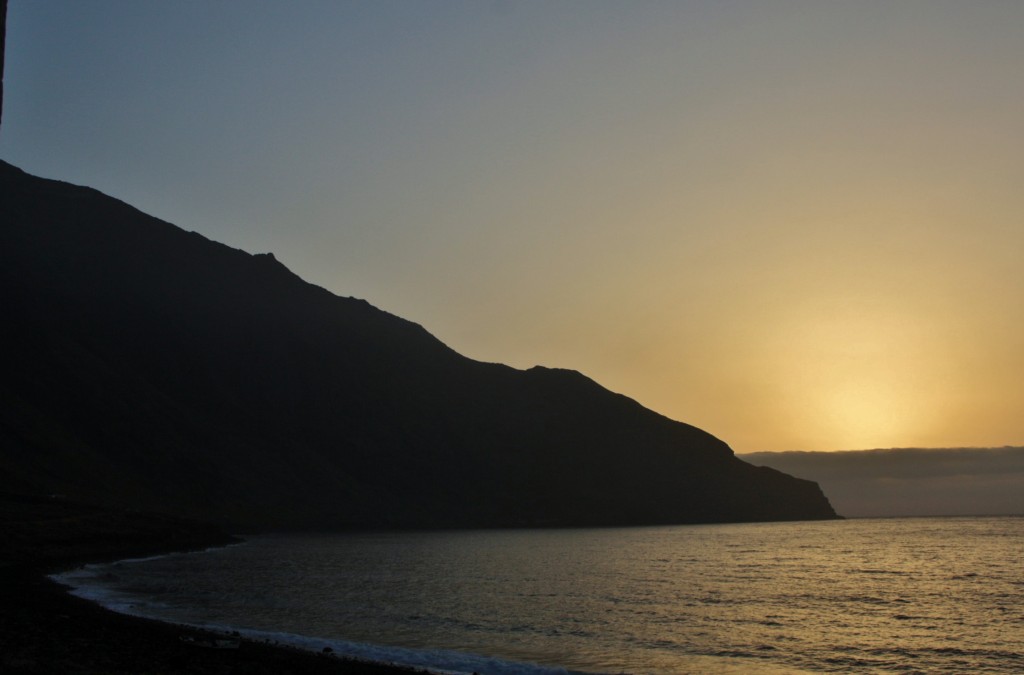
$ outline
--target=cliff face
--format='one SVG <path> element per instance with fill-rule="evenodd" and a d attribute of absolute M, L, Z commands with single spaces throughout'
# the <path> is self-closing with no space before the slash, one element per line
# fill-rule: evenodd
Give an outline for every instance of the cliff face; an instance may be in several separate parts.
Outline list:
<path fill-rule="evenodd" d="M 4 216 L 0 238 L 0 297 L 4 369 L 0 390 L 0 490 L 62 494 L 83 500 L 202 518 L 234 527 L 281 528 L 591 525 L 831 518 L 836 516 L 816 484 L 739 461 L 724 443 L 695 427 L 669 420 L 570 371 L 536 368 L 525 371 L 465 359 L 417 325 L 304 282 L 269 255 L 250 255 L 165 223 L 91 189 L 33 177 L 2 163 L 0 185 Z"/>

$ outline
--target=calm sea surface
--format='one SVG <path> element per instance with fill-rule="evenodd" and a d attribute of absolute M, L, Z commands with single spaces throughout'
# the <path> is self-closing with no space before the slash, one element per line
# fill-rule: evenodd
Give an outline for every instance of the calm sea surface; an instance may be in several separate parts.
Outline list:
<path fill-rule="evenodd" d="M 513 673 L 576 671 L 608 673 L 924 672 L 1024 673 L 1024 518 L 877 519 L 876 520 L 578 530 L 487 531 L 257 537 L 238 547 L 90 567 L 60 576 L 78 592 L 122 611 L 186 623 L 243 629 L 244 634 L 344 654 L 460 672 Z"/>

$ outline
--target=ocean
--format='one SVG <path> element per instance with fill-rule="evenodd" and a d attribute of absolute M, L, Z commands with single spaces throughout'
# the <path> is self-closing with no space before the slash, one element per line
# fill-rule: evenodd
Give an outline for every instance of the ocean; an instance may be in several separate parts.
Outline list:
<path fill-rule="evenodd" d="M 594 529 L 459 531 L 257 536 L 240 545 L 200 552 L 90 566 L 56 576 L 79 594 L 122 612 L 241 633 L 253 639 L 277 641 L 319 651 L 330 646 L 334 654 L 425 667 L 439 672 L 505 674 L 548 673 L 795 673 L 804 672 L 949 673 L 1016 673 L 1024 671 L 1024 517 L 928 518 Z"/>

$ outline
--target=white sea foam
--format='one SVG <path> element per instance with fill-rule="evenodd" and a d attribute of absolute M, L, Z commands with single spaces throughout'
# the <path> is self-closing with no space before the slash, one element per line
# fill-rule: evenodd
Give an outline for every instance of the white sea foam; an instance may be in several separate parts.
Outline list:
<path fill-rule="evenodd" d="M 391 665 L 419 668 L 440 675 L 467 675 L 471 673 L 486 673 L 490 675 L 569 675 L 569 670 L 504 660 L 480 655 L 440 649 L 414 649 L 300 635 L 291 633 L 250 629 L 229 625 L 209 623 L 175 622 L 179 625 L 215 632 L 238 634 L 249 640 L 280 645 L 322 654 L 327 647 L 334 657 Z M 73 570 L 50 575 L 51 579 L 70 588 L 70 594 L 96 603 L 117 613 L 149 619 L 166 620 L 160 610 L 168 607 L 162 603 L 119 590 L 114 587 L 117 581 L 116 571 L 119 565 L 145 562 L 180 554 L 168 554 L 143 558 L 127 559 L 111 563 L 89 564 Z"/>
<path fill-rule="evenodd" d="M 228 632 L 236 630 L 245 638 L 279 644 L 321 653 L 326 648 L 330 648 L 335 656 L 371 662 L 427 669 L 431 672 L 458 675 L 477 672 L 492 675 L 565 675 L 570 672 L 563 668 L 555 668 L 525 663 L 520 663 L 479 655 L 440 649 L 427 650 L 368 644 L 334 639 L 319 638 L 280 632 L 240 629 L 224 626 L 200 626 L 208 629 L 213 628 Z"/>
<path fill-rule="evenodd" d="M 114 573 L 108 570 L 113 564 L 91 564 L 70 571 L 49 575 L 50 579 L 69 588 L 72 595 L 91 601 L 118 613 L 146 618 L 160 618 L 154 611 L 160 610 L 161 604 L 154 601 L 143 601 L 135 595 L 120 591 L 110 585 Z"/>

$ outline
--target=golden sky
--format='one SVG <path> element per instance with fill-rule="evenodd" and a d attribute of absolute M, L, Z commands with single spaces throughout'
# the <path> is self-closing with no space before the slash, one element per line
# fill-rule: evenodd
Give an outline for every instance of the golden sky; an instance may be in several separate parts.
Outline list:
<path fill-rule="evenodd" d="M 137 2 L 11 2 L 0 156 L 32 173 L 87 184 L 183 227 L 251 252 L 268 251 L 309 281 L 415 321 L 461 353 L 485 361 L 573 368 L 671 418 L 701 426 L 741 451 L 1024 445 L 1024 39 L 1024 2 L 605 2 L 141 3 Z"/>

